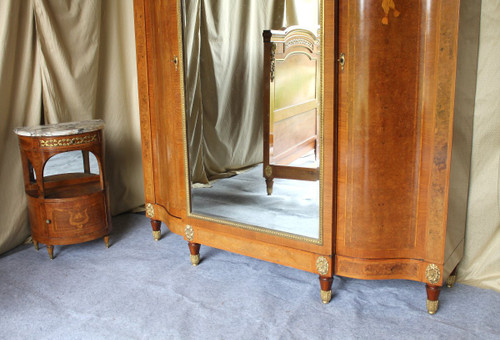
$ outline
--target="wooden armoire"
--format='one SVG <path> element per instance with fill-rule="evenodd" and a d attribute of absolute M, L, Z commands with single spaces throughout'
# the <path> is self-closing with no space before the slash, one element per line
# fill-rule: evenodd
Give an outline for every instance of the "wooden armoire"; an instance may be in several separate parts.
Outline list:
<path fill-rule="evenodd" d="M 446 282 L 452 285 L 454 270 L 463 255 L 464 224 L 447 225 L 449 195 L 451 163 L 459 13 L 459 0 L 423 0 L 409 1 L 387 0 L 319 0 L 321 33 L 321 95 L 320 237 L 313 240 L 299 236 L 268 230 L 263 226 L 253 226 L 195 214 L 191 211 L 188 154 L 185 119 L 182 0 L 135 0 L 134 4 L 146 212 L 151 221 L 155 238 L 159 240 L 161 221 L 173 232 L 184 236 L 189 246 L 192 264 L 198 264 L 202 244 L 319 274 L 322 301 L 326 303 L 331 300 L 331 287 L 334 275 L 363 279 L 406 279 L 426 283 L 428 312 L 432 314 L 437 311 L 440 288 Z"/>

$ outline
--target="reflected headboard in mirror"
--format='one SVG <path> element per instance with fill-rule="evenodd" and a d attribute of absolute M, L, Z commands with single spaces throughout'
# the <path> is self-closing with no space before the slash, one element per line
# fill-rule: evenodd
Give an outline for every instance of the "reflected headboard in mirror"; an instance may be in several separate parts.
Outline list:
<path fill-rule="evenodd" d="M 283 30 L 267 30 L 263 32 L 264 45 L 263 92 L 264 99 L 263 114 L 263 174 L 266 180 L 267 194 L 272 195 L 274 178 L 280 178 L 315 181 L 319 180 L 319 168 L 320 110 L 320 87 L 321 81 L 319 52 L 320 42 L 318 35 L 320 31 L 319 26 L 314 29 L 316 33 L 298 26 L 293 26 Z"/>

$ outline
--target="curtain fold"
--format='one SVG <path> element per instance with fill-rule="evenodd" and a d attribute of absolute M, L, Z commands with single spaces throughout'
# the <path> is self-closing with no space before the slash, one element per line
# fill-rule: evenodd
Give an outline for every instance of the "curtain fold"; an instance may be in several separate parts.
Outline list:
<path fill-rule="evenodd" d="M 477 75 L 477 83 L 476 96 L 468 101 L 474 105 L 473 137 L 471 170 L 464 257 L 459 266 L 457 279 L 461 282 L 485 288 L 500 290 L 500 141 L 500 64 L 499 60 L 500 50 L 500 0 L 483 0 L 481 9 L 480 38 Z"/>
<path fill-rule="evenodd" d="M 102 4 L 100 24 L 99 68 L 96 83 L 96 99 L 94 117 L 103 119 L 106 123 L 105 132 L 106 175 L 108 180 L 112 214 L 116 215 L 144 204 L 144 194 L 138 93 L 134 24 L 133 0 L 104 0 Z"/>
<path fill-rule="evenodd" d="M 101 0 L 73 1 L 54 1 L 34 0 L 34 15 L 36 26 L 37 46 L 40 56 L 39 64 L 42 76 L 43 102 L 45 123 L 50 124 L 59 122 L 85 120 L 94 117 L 96 101 L 97 78 L 99 65 L 100 30 L 101 14 Z"/>
<path fill-rule="evenodd" d="M 0 39 L 2 48 L 0 50 L 0 191 L 0 254 L 23 242 L 29 234 L 28 219 L 26 207 L 27 201 L 24 194 L 24 183 L 17 137 L 12 131 L 15 126 L 36 125 L 40 123 L 41 115 L 41 75 L 37 60 L 38 54 L 35 45 L 36 36 L 31 1 L 0 1 Z"/>
<path fill-rule="evenodd" d="M 186 110 L 192 181 L 206 183 L 212 179 L 233 175 L 235 170 L 247 167 L 262 161 L 262 56 L 263 52 L 262 31 L 268 29 L 278 29 L 282 26 L 284 1 L 269 2 L 261 1 L 202 0 L 196 1 L 184 1 L 184 39 L 186 74 Z"/>
<path fill-rule="evenodd" d="M 285 14 L 283 20 L 283 26 L 287 27 L 295 25 L 299 25 L 303 27 L 310 27 L 314 28 L 320 23 L 319 10 L 319 0 L 285 0 Z"/>

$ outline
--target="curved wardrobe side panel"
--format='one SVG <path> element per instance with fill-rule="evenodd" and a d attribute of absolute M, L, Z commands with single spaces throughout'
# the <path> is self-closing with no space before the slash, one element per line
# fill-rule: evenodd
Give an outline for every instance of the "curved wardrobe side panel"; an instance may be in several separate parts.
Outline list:
<path fill-rule="evenodd" d="M 429 2 L 425 1 L 397 2 L 395 8 L 382 8 L 379 1 L 342 1 L 340 12 L 340 52 L 344 53 L 346 62 L 339 74 L 339 139 L 338 218 L 336 251 L 337 257 L 337 274 L 365 278 L 387 278 L 394 277 L 421 280 L 427 262 L 443 264 L 445 230 L 453 106 L 449 99 L 453 97 L 458 15 L 457 1 Z"/>

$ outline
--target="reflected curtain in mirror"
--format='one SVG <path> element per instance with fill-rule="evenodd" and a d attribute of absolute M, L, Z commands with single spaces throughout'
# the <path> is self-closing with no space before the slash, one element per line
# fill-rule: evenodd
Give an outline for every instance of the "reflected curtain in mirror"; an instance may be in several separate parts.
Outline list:
<path fill-rule="evenodd" d="M 285 26 L 300 24 L 305 25 L 318 25 L 318 0 L 272 1 L 192 0 L 183 2 L 183 38 L 184 46 L 186 113 L 191 179 L 193 183 L 207 183 L 213 179 L 234 175 L 235 171 L 262 162 L 262 78 L 263 56 L 262 31 L 272 29 L 279 29 Z"/>

